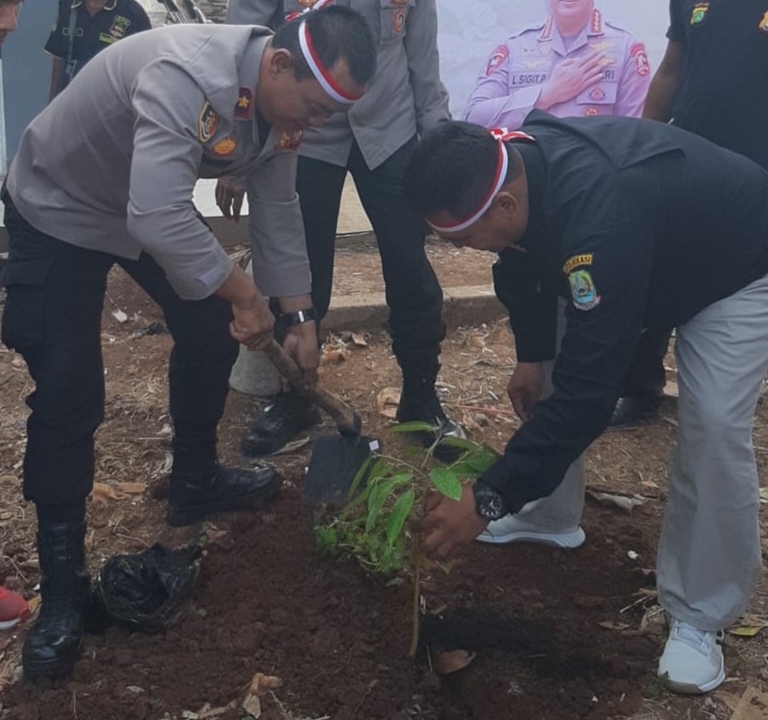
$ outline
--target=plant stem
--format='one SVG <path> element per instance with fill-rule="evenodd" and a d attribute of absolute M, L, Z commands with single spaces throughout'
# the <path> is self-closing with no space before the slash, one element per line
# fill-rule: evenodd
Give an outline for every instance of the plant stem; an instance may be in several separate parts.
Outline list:
<path fill-rule="evenodd" d="M 419 633 L 420 591 L 420 574 L 422 562 L 422 557 L 420 553 L 415 559 L 415 567 L 412 606 L 412 632 L 411 643 L 408 655 L 409 658 L 415 658 L 418 649 Z"/>

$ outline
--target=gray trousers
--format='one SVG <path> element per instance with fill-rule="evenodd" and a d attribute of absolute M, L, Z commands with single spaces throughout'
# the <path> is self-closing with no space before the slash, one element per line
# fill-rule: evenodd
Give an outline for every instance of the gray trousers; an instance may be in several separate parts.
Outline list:
<path fill-rule="evenodd" d="M 575 530 L 579 525 L 584 505 L 585 480 L 584 457 L 580 456 L 568 469 L 563 481 L 551 495 L 544 499 L 523 508 L 520 519 L 549 531 L 555 532 Z M 556 342 L 558 353 L 565 331 L 565 314 L 566 300 L 560 299 L 558 307 L 557 338 Z M 552 376 L 555 360 L 545 362 L 545 376 L 544 397 L 551 395 L 553 391 Z"/>
<path fill-rule="evenodd" d="M 754 413 L 768 367 L 768 275 L 729 297 L 710 305 L 676 330 L 676 354 L 679 388 L 677 441 L 672 460 L 657 560 L 657 580 L 660 605 L 676 618 L 704 630 L 719 630 L 733 623 L 744 611 L 762 570 L 760 536 L 758 520 L 759 490 L 752 440 Z M 558 490 L 525 515 L 525 521 L 540 524 L 547 529 L 560 529 L 578 524 L 583 506 L 584 475 L 581 459 L 570 468 Z"/>

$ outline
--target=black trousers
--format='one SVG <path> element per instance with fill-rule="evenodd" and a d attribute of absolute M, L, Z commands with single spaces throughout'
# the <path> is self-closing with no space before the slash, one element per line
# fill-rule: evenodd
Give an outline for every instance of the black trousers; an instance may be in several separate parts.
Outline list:
<path fill-rule="evenodd" d="M 23 219 L 6 193 L 5 223 L 9 233 L 10 255 L 1 279 L 8 291 L 2 326 L 2 341 L 23 355 L 36 386 L 26 401 L 32 411 L 27 424 L 27 444 L 24 462 L 24 497 L 38 504 L 58 504 L 82 499 L 91 491 L 94 473 L 94 434 L 103 419 L 105 394 L 101 339 L 101 317 L 108 273 L 116 262 L 161 306 L 174 343 L 169 362 L 170 410 L 175 429 L 175 442 L 182 439 L 202 453 L 215 454 L 216 427 L 222 415 L 228 390 L 228 377 L 239 347 L 229 333 L 231 306 L 217 296 L 200 301 L 183 301 L 173 290 L 159 265 L 145 253 L 136 261 L 77 247 L 41 233 Z"/>
<path fill-rule="evenodd" d="M 416 141 L 415 137 L 374 170 L 369 169 L 357 144 L 353 144 L 346 168 L 301 156 L 299 160 L 297 184 L 303 217 L 312 276 L 312 299 L 322 317 L 326 314 L 331 300 L 336 232 L 344 181 L 348 170 L 353 177 L 362 203 L 377 238 L 386 290 L 386 300 L 390 310 L 389 327 L 395 355 L 402 366 L 436 361 L 445 332 L 445 324 L 442 317 L 442 291 L 424 250 L 425 224 L 408 205 L 403 186 L 405 169 Z"/>
<path fill-rule="evenodd" d="M 661 395 L 666 382 L 666 375 L 664 367 L 664 360 L 671 336 L 671 330 L 645 330 L 642 334 L 633 362 L 628 373 L 625 385 L 624 395 L 635 398 L 657 397 Z"/>

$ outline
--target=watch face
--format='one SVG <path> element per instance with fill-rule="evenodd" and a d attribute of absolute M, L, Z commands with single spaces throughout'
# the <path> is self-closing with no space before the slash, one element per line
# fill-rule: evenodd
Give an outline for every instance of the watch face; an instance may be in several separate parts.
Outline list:
<path fill-rule="evenodd" d="M 496 492 L 489 488 L 479 488 L 475 487 L 476 501 L 476 509 L 479 515 L 488 520 L 496 520 L 500 518 L 505 514 L 503 498 Z"/>

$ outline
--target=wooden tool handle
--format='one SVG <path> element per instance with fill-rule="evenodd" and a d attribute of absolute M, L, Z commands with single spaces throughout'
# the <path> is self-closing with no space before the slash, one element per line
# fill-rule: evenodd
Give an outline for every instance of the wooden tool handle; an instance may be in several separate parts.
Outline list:
<path fill-rule="evenodd" d="M 271 362 L 293 387 L 306 395 L 312 400 L 334 420 L 342 433 L 359 435 L 361 428 L 361 419 L 358 414 L 341 399 L 337 396 L 317 386 L 308 390 L 305 384 L 303 373 L 286 351 L 273 339 L 263 350 Z"/>

